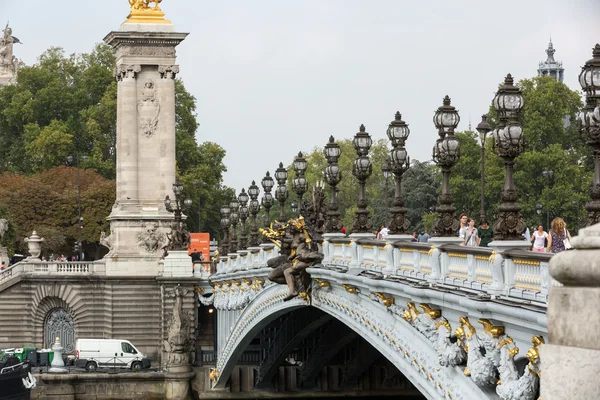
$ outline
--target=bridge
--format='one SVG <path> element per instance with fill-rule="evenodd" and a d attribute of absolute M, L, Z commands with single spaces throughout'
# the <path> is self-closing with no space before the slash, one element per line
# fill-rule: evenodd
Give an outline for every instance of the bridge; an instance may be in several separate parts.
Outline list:
<path fill-rule="evenodd" d="M 345 360 L 345 367 L 339 372 L 342 385 L 354 382 L 378 356 L 383 356 L 416 388 L 428 399 L 537 399 L 540 365 L 539 358 L 532 357 L 547 335 L 546 309 L 549 287 L 561 285 L 548 275 L 548 266 L 551 254 L 514 249 L 499 253 L 489 249 L 445 244 L 437 247 L 422 243 L 329 237 L 322 246 L 325 257 L 322 264 L 308 269 L 312 280 L 310 290 L 289 301 L 284 301 L 288 288 L 268 281 L 266 261 L 278 254 L 270 244 L 221 257 L 215 274 L 201 284 L 199 302 L 217 308 L 217 364 L 212 376 L 215 390 L 231 384 L 234 367 L 256 339 L 270 332 L 268 348 L 263 352 L 253 378 L 255 387 L 269 387 L 277 383 L 274 377 L 281 365 L 297 366 L 297 388 L 310 388 L 320 384 L 323 366 L 334 360 L 356 336 L 368 344 Z M 307 337 L 314 346 L 306 351 Z"/>

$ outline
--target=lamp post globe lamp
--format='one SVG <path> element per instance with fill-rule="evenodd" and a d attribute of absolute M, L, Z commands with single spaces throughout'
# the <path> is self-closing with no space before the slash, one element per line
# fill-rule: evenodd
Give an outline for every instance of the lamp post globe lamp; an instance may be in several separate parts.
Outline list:
<path fill-rule="evenodd" d="M 238 250 L 237 229 L 237 225 L 239 222 L 239 202 L 234 192 L 229 204 L 230 210 L 230 215 L 229 217 L 231 225 L 230 246 L 230 252 L 234 253 Z"/>
<path fill-rule="evenodd" d="M 404 206 L 404 201 L 402 197 L 401 189 L 402 175 L 409 169 L 410 163 L 410 159 L 405 148 L 405 142 L 410 134 L 410 130 L 408 126 L 402 119 L 400 112 L 396 112 L 395 118 L 389 125 L 387 131 L 387 135 L 392 144 L 392 149 L 390 152 L 390 161 L 389 170 L 394 174 L 395 182 L 395 192 L 391 210 L 391 219 L 389 227 L 389 231 L 390 235 L 406 234 L 410 226 L 410 222 L 406 217 L 407 210 Z"/>
<path fill-rule="evenodd" d="M 359 131 L 353 138 L 353 143 L 357 156 L 353 163 L 352 174 L 359 180 L 359 187 L 358 200 L 357 204 L 358 208 L 355 214 L 351 233 L 372 233 L 373 227 L 369 210 L 367 209 L 368 203 L 365 194 L 366 179 L 372 175 L 372 166 L 368 154 L 373 141 L 367 132 L 365 126 L 361 124 Z"/>
<path fill-rule="evenodd" d="M 337 200 L 337 184 L 342 180 L 342 173 L 338 165 L 338 161 L 342 151 L 339 145 L 335 141 L 334 137 L 330 136 L 329 140 L 324 149 L 324 154 L 327 160 L 328 164 L 325 168 L 324 173 L 324 178 L 330 187 L 330 205 L 327 214 L 327 218 L 325 226 L 326 230 L 326 233 L 340 233 L 342 228 L 341 219 L 341 214 L 338 207 Z"/>
<path fill-rule="evenodd" d="M 223 233 L 223 239 L 221 243 L 221 254 L 225 255 L 229 253 L 229 240 L 228 242 L 229 234 L 230 222 L 229 217 L 230 213 L 230 209 L 228 204 L 226 204 L 221 207 L 220 211 L 221 215 L 221 219 L 220 221 Z"/>
<path fill-rule="evenodd" d="M 303 205 L 302 198 L 304 194 L 308 189 L 308 184 L 305 176 L 305 172 L 307 168 L 307 163 L 301 151 L 295 158 L 293 164 L 293 168 L 295 173 L 295 177 L 292 181 L 292 187 L 297 196 L 298 200 L 298 206 L 300 214 L 302 213 Z"/>
<path fill-rule="evenodd" d="M 255 247 L 259 245 L 258 234 L 258 228 L 256 220 L 257 215 L 260 210 L 260 204 L 258 198 L 260 191 L 259 187 L 256 184 L 254 180 L 248 189 L 248 194 L 250 198 L 249 205 L 248 204 L 249 211 L 252 217 L 252 223 L 250 236 L 249 247 Z"/>
<path fill-rule="evenodd" d="M 247 241 L 248 239 L 246 229 L 246 221 L 249 215 L 248 202 L 249 200 L 249 196 L 246 192 L 243 187 L 238 197 L 239 207 L 239 218 L 241 222 L 240 250 L 247 249 Z"/>
<path fill-rule="evenodd" d="M 493 227 L 494 235 L 497 240 L 521 240 L 526 227 L 522 219 L 520 207 L 517 203 L 518 197 L 513 178 L 514 159 L 521 153 L 523 132 L 517 116 L 523 107 L 524 101 L 520 89 L 514 85 L 513 77 L 509 73 L 505 79 L 504 83 L 498 90 L 492 102 L 499 115 L 499 125 L 494 131 L 495 146 L 500 157 L 505 161 L 505 183 L 501 195 L 502 202 L 498 208 L 498 218 Z"/>
<path fill-rule="evenodd" d="M 277 190 L 276 188 L 275 196 L 278 201 L 280 205 L 280 209 L 279 218 L 280 221 L 285 221 L 285 202 L 289 195 L 288 190 L 286 185 L 288 174 L 287 170 L 284 167 L 282 162 L 280 162 L 279 166 L 276 170 L 275 175 L 278 185 Z"/>
<path fill-rule="evenodd" d="M 487 121 L 487 115 L 483 114 L 481 122 L 477 125 L 476 129 L 479 135 L 481 147 L 481 184 L 480 191 L 481 189 L 480 198 L 480 224 L 486 219 L 485 210 L 484 198 L 485 192 L 484 190 L 485 186 L 485 146 L 487 135 L 491 130 L 489 123 Z"/>
<path fill-rule="evenodd" d="M 264 227 L 267 228 L 270 226 L 270 210 L 273 204 L 274 200 L 273 195 L 272 197 L 271 191 L 274 185 L 274 181 L 270 174 L 267 170 L 265 177 L 261 180 L 261 185 L 264 191 L 264 194 L 261 200 L 261 205 L 265 208 L 265 212 Z"/>
<path fill-rule="evenodd" d="M 389 157 L 388 160 L 383 163 L 381 167 L 381 170 L 385 180 L 385 194 L 384 198 L 385 210 L 385 221 L 384 221 L 386 228 L 389 223 L 389 209 L 388 198 L 389 190 L 388 188 L 389 178 L 391 174 L 390 166 L 391 164 L 391 160 Z"/>
<path fill-rule="evenodd" d="M 581 130 L 585 135 L 587 144 L 591 147 L 594 161 L 594 177 L 590 189 L 590 195 L 591 201 L 584 206 L 587 212 L 587 219 L 584 225 L 589 226 L 600 223 L 600 44 L 596 44 L 593 50 L 593 57 L 585 63 L 579 76 L 579 81 L 586 96 L 585 106 L 579 116 Z"/>
<path fill-rule="evenodd" d="M 436 208 L 437 218 L 433 225 L 433 235 L 439 237 L 456 237 L 459 227 L 459 222 L 455 215 L 456 209 L 453 204 L 453 197 L 450 190 L 450 177 L 451 171 L 454 166 L 460 159 L 460 146 L 454 132 L 460 120 L 458 112 L 451 104 L 451 99 L 446 95 L 443 100 L 443 104 L 438 109 L 435 113 L 433 120 L 438 132 L 438 138 L 433 149 L 433 161 L 442 169 L 442 191 L 438 198 L 438 203 Z"/>

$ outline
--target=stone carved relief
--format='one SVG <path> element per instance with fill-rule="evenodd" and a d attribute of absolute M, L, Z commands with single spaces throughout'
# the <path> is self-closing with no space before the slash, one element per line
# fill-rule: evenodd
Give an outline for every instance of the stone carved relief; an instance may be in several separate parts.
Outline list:
<path fill-rule="evenodd" d="M 147 79 L 144 83 L 144 87 L 141 89 L 137 107 L 138 111 L 138 128 L 142 134 L 149 138 L 155 134 L 158 124 L 158 119 L 160 111 L 160 104 L 157 95 L 157 89 L 153 79 Z"/>
<path fill-rule="evenodd" d="M 165 350 L 168 354 L 167 363 L 167 367 L 186 365 L 189 363 L 188 353 L 192 349 L 195 338 L 191 335 L 192 327 L 192 319 L 189 313 L 183 311 L 183 300 L 188 291 L 187 289 L 183 289 L 179 284 L 169 292 L 165 293 L 167 297 L 174 297 L 175 301 L 173 307 L 173 313 L 169 318 L 167 323 L 168 327 L 168 338 L 164 342 L 164 346 Z"/>
<path fill-rule="evenodd" d="M 177 65 L 159 65 L 158 68 L 158 72 L 160 73 L 161 79 L 175 79 L 177 73 L 179 73 L 179 66 Z"/>
<path fill-rule="evenodd" d="M 107 236 L 105 232 L 103 231 L 102 230 L 99 242 L 101 245 L 109 249 L 109 251 L 108 255 L 112 254 L 114 247 L 114 245 L 112 235 Z"/>
<path fill-rule="evenodd" d="M 120 81 L 126 78 L 131 78 L 136 79 L 137 75 L 141 70 L 141 66 L 139 65 L 119 64 L 115 69 L 114 75 L 118 81 Z"/>
<path fill-rule="evenodd" d="M 138 244 L 149 253 L 154 254 L 160 249 L 164 249 L 168 242 L 166 235 L 164 233 L 158 232 L 158 224 L 155 222 L 145 223 L 145 231 L 138 235 Z"/>
<path fill-rule="evenodd" d="M 117 58 L 124 56 L 146 56 L 169 57 L 175 57 L 175 48 L 170 46 L 122 46 L 117 51 Z"/>

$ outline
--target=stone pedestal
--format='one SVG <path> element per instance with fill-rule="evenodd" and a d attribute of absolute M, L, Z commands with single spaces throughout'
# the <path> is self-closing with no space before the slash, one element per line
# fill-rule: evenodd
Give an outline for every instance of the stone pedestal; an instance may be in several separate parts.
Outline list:
<path fill-rule="evenodd" d="M 55 342 L 52 347 L 53 353 L 53 359 L 51 363 L 51 367 L 49 370 L 50 373 L 66 373 L 68 372 L 65 366 L 62 355 L 64 349 L 61 344 L 60 340 L 61 339 L 57 337 Z"/>
<path fill-rule="evenodd" d="M 168 254 L 162 261 L 163 267 L 162 276 L 167 277 L 192 277 L 194 274 L 193 265 L 191 259 L 186 250 L 173 251 L 172 249 Z"/>
<path fill-rule="evenodd" d="M 163 20 L 153 23 L 133 23 L 129 20 L 117 31 L 113 31 L 103 39 L 106 43 L 116 49 L 116 66 L 115 73 L 118 84 L 117 109 L 116 200 L 109 218 L 112 235 L 106 240 L 111 243 L 111 250 L 105 259 L 107 275 L 157 275 L 159 271 L 159 259 L 163 256 L 173 215 L 165 209 L 164 200 L 167 195 L 173 197 L 172 186 L 175 181 L 175 98 L 174 79 L 180 68 L 176 64 L 175 47 L 186 38 L 187 33 L 176 33 L 169 21 Z"/>
<path fill-rule="evenodd" d="M 438 247 L 444 244 L 453 244 L 460 245 L 463 241 L 461 238 L 452 236 L 450 237 L 430 237 L 429 242 L 427 242 L 433 246 Z"/>
<path fill-rule="evenodd" d="M 580 235 L 571 240 L 574 250 L 559 253 L 551 258 L 549 271 L 551 276 L 565 286 L 550 288 L 548 302 L 548 322 L 549 344 L 541 346 L 542 377 L 541 384 L 541 397 L 545 400 L 588 399 L 598 398 L 600 390 L 600 381 L 596 378 L 600 372 L 600 342 L 597 337 L 600 326 L 600 315 L 596 306 L 600 301 L 600 224 L 580 230 Z"/>
<path fill-rule="evenodd" d="M 493 249 L 495 251 L 501 253 L 509 249 L 517 249 L 528 250 L 531 244 L 524 240 L 494 240 L 488 244 L 488 247 Z"/>

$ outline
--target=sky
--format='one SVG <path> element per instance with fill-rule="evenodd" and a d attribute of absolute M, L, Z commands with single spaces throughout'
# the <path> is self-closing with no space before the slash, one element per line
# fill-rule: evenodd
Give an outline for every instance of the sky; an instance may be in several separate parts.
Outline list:
<path fill-rule="evenodd" d="M 399 110 L 412 131 L 405 145 L 412 160 L 428 161 L 437 135 L 431 118 L 447 93 L 462 117 L 458 130 L 467 130 L 470 121 L 474 128 L 488 109 L 498 85 L 509 72 L 517 80 L 536 76 L 539 62 L 546 59 L 545 50 L 551 37 L 556 51 L 555 59 L 564 63 L 566 85 L 580 91 L 577 79 L 581 66 L 591 57 L 591 49 L 600 39 L 600 0 L 508 0 L 500 1 L 462 0 L 451 1 L 353 0 L 230 0 L 224 1 L 162 0 L 161 7 L 178 32 L 189 32 L 189 37 L 177 47 L 178 63 L 186 89 L 197 99 L 198 142 L 214 141 L 226 149 L 224 184 L 239 190 L 261 180 L 266 171 L 274 172 L 280 161 L 289 166 L 298 151 L 309 152 L 326 144 L 330 135 L 338 139 L 350 139 L 363 123 L 374 140 L 386 138 L 386 128 Z M 128 0 L 79 1 L 0 0 L 0 24 L 9 21 L 14 33 L 24 44 L 15 46 L 15 55 L 30 65 L 50 46 L 61 46 L 68 53 L 87 53 L 111 31 L 117 30 L 129 12 Z"/>

